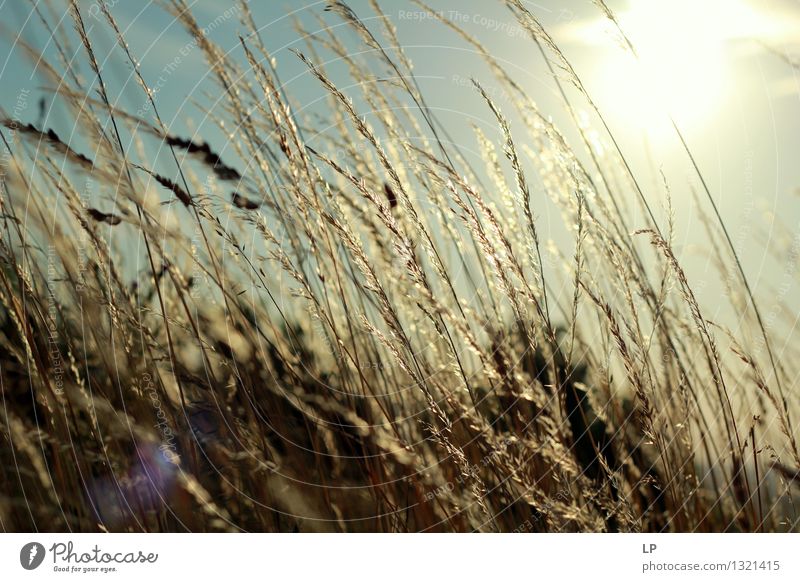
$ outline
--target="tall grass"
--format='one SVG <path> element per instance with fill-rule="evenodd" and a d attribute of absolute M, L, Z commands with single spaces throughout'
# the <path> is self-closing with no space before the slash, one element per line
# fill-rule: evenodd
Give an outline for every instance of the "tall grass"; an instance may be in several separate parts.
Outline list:
<path fill-rule="evenodd" d="M 441 22 L 482 58 L 492 75 L 463 90 L 480 97 L 496 131 L 476 128 L 469 158 L 428 104 L 391 21 L 375 0 L 369 26 L 343 2 L 332 2 L 318 18 L 327 25 L 334 17 L 353 32 L 359 51 L 323 24 L 316 32 L 294 25 L 307 46 L 295 52 L 327 101 L 324 120 L 298 107 L 282 82 L 246 2 L 238 6 L 240 52 L 225 52 L 207 36 L 184 0 L 163 3 L 206 58 L 218 101 L 197 104 L 230 139 L 221 144 L 175 134 L 159 112 L 154 92 L 109 8 L 99 2 L 104 24 L 146 102 L 144 116 L 124 109 L 109 88 L 81 7 L 73 0 L 67 9 L 74 29 L 53 23 L 61 5 L 31 10 L 53 42 L 52 60 L 22 41 L 75 130 L 69 139 L 34 121 L 3 111 L 4 166 L 0 284 L 2 372 L 0 524 L 4 530 L 141 531 L 793 531 L 799 528 L 792 490 L 798 480 L 794 359 L 774 354 L 776 329 L 766 323 L 715 205 L 705 223 L 715 262 L 744 321 L 736 330 L 709 318 L 676 252 L 670 186 L 647 188 L 566 55 L 523 2 L 507 0 L 508 14 L 530 37 L 514 41 L 549 66 L 578 139 L 569 140 L 482 42 L 448 19 Z M 559 206 L 572 248 L 551 248 L 537 216 L 540 196 Z M 714 199 L 685 139 L 677 133 L 711 203 Z M 587 126 L 578 113 L 586 108 L 597 126 Z M 613 12 L 600 1 L 600 13 L 618 24 Z"/>

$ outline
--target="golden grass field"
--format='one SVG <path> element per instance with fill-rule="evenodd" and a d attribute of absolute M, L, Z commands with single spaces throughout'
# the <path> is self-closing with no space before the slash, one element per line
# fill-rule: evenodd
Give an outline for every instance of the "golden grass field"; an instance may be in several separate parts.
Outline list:
<path fill-rule="evenodd" d="M 3 531 L 532 532 L 773 532 L 798 530 L 797 353 L 760 307 L 761 298 L 735 249 L 712 192 L 677 123 L 673 129 L 692 173 L 714 276 L 740 317 L 734 324 L 710 316 L 675 249 L 671 182 L 654 187 L 633 166 L 573 64 L 523 1 L 505 0 L 508 18 L 527 35 L 513 40 L 549 66 L 563 97 L 570 138 L 482 40 L 450 21 L 442 23 L 492 71 L 459 89 L 479 98 L 493 130 L 475 127 L 470 144 L 455 144 L 431 108 L 389 19 L 364 20 L 341 1 L 319 6 L 318 17 L 341 27 L 297 32 L 306 46 L 293 54 L 322 94 L 327 114 L 322 120 L 295 109 L 246 3 L 237 6 L 241 31 L 236 58 L 209 38 L 184 0 L 162 3 L 203 54 L 215 95 L 192 95 L 228 142 L 172 132 L 111 8 L 102 3 L 91 35 L 83 4 L 53 2 L 66 19 L 56 28 L 52 12 L 42 8 L 37 17 L 54 42 L 47 57 L 22 38 L 17 41 L 69 115 L 70 137 L 3 103 L 2 235 L 0 245 L 0 527 Z M 124 107 L 107 83 L 109 73 L 95 47 L 100 25 L 124 61 L 130 84 L 146 101 L 142 112 Z M 537 210 L 542 196 L 556 204 L 570 244 L 553 247 Z M 627 38 L 612 9 L 599 1 L 597 10 Z M 374 83 L 376 68 L 392 82 Z"/>

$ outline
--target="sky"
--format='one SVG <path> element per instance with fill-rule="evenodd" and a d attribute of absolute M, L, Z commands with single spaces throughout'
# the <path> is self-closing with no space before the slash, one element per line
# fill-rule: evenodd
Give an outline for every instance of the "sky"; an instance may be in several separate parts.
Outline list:
<path fill-rule="evenodd" d="M 682 131 L 718 205 L 754 287 L 766 295 L 781 285 L 794 261 L 769 258 L 770 252 L 786 258 L 794 237 L 800 236 L 800 94 L 800 41 L 800 6 L 792 0 L 608 0 L 636 50 L 638 61 L 624 49 L 618 33 L 592 0 L 540 0 L 526 3 L 563 50 L 603 114 L 625 154 L 656 204 L 663 199 L 662 171 L 669 181 L 678 224 L 676 247 L 700 293 L 712 298 L 719 290 L 719 276 L 710 268 L 698 210 L 690 191 L 698 186 L 691 164 L 668 121 L 668 110 Z M 107 0 L 149 84 L 159 86 L 155 101 L 167 125 L 177 134 L 201 134 L 212 143 L 225 143 L 226 137 L 208 123 L 195 104 L 217 99 L 219 93 L 209 79 L 209 68 L 185 31 L 158 3 Z M 464 41 L 409 1 L 382 1 L 380 5 L 395 26 L 429 104 L 457 142 L 470 152 L 475 149 L 470 123 L 497 133 L 492 116 L 470 85 L 470 78 L 480 80 L 503 108 L 503 95 L 493 91 L 490 73 Z M 536 49 L 502 3 L 486 0 L 449 1 L 429 0 L 433 8 L 474 35 L 507 67 L 540 107 L 570 137 L 571 125 L 552 79 Z M 17 113 L 23 121 L 38 121 L 38 98 L 46 97 L 46 125 L 67 136 L 76 132 L 64 110 L 52 102 L 45 79 L 34 74 L 34 64 L 22 54 L 19 37 L 51 56 L 53 46 L 27 1 L 0 0 L 0 104 L 6 114 Z M 285 91 L 292 95 L 298 110 L 324 113 L 323 90 L 289 49 L 303 49 L 303 42 L 292 25 L 295 18 L 312 33 L 321 27 L 316 15 L 355 51 L 364 50 L 357 37 L 334 15 L 323 11 L 325 2 L 251 2 L 264 41 L 274 57 Z M 112 94 L 119 96 L 119 105 L 133 112 L 143 108 L 146 97 L 136 89 L 130 66 L 116 53 L 106 57 L 115 40 L 99 11 L 98 0 L 78 0 L 96 47 Z M 196 17 L 225 51 L 241 56 L 237 34 L 243 30 L 233 3 L 211 0 L 189 1 Z M 543 203 L 538 212 L 545 234 L 559 240 L 557 210 Z M 355 0 L 349 4 L 371 29 L 381 29 L 368 0 Z M 72 29 L 65 11 L 51 15 L 51 22 Z M 332 75 L 346 72 L 341 63 L 325 62 Z M 77 58 L 84 56 L 77 42 L 73 48 Z M 53 0 L 56 12 L 68 2 Z M 343 86 L 345 94 L 359 88 Z"/>

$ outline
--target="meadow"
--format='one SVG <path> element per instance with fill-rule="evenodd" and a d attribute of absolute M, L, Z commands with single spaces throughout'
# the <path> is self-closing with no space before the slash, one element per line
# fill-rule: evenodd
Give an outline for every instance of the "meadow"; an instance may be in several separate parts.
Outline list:
<path fill-rule="evenodd" d="M 561 128 L 491 49 L 491 34 L 478 38 L 420 1 L 404 2 L 404 9 L 437 21 L 483 62 L 491 77 L 464 78 L 458 90 L 478 98 L 493 127 L 473 126 L 471 143 L 455 142 L 431 106 L 383 4 L 370 0 L 369 24 L 342 1 L 319 6 L 317 30 L 294 26 L 305 47 L 291 53 L 320 92 L 326 116 L 300 110 L 284 85 L 247 2 L 234 5 L 240 31 L 236 54 L 219 48 L 184 0 L 162 2 L 206 61 L 215 94 L 190 96 L 227 141 L 174 132 L 158 106 L 159 80 L 147 78 L 108 2 L 85 5 L 74 1 L 32 4 L 30 14 L 51 41 L 46 55 L 23 37 L 16 39 L 69 119 L 70 135 L 55 130 L 30 108 L 3 103 L 0 263 L 0 527 L 3 531 L 516 532 L 773 532 L 798 530 L 797 351 L 765 312 L 699 163 L 676 122 L 672 127 L 694 181 L 712 269 L 737 317 L 734 323 L 710 316 L 676 250 L 671 181 L 656 185 L 639 174 L 567 55 L 524 1 L 504 0 L 509 25 L 523 32 L 511 40 L 548 66 L 571 124 Z M 101 25 L 143 105 L 138 111 L 122 106 L 95 42 Z M 537 211 L 544 197 L 557 206 L 568 244 L 553 245 Z M 596 10 L 617 30 L 633 57 L 638 52 L 610 7 L 598 0 Z"/>

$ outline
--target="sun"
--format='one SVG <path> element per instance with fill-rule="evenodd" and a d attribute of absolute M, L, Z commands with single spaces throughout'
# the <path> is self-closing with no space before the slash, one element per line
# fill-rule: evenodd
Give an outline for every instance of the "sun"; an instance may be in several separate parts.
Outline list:
<path fill-rule="evenodd" d="M 605 45 L 612 44 L 597 71 L 601 101 L 630 124 L 638 126 L 652 138 L 656 138 L 671 130 L 670 117 L 687 129 L 702 128 L 725 103 L 733 90 L 731 70 L 731 50 L 733 41 L 757 37 L 764 30 L 765 22 L 762 16 L 741 0 L 672 0 L 668 2 L 649 0 L 632 0 L 629 8 L 616 14 L 619 24 L 636 51 L 635 55 L 627 50 L 619 32 L 607 18 L 593 25 L 591 34 L 602 35 Z"/>

